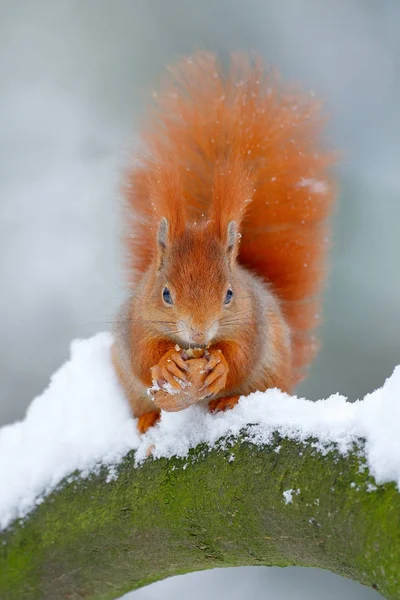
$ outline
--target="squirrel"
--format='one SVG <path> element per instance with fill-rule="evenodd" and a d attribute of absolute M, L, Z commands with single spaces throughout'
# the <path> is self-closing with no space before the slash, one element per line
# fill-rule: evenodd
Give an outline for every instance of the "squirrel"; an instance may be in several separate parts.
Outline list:
<path fill-rule="evenodd" d="M 240 396 L 274 387 L 288 393 L 302 380 L 319 347 L 314 332 L 320 321 L 321 293 L 329 244 L 329 223 L 335 197 L 331 168 L 335 154 L 326 149 L 320 134 L 325 122 L 315 97 L 284 85 L 276 73 L 264 68 L 261 59 L 233 53 L 226 67 L 212 53 L 200 52 L 172 67 L 154 98 L 141 139 L 141 149 L 130 165 L 124 183 L 127 258 L 132 288 L 115 321 L 112 360 L 142 434 L 159 419 L 162 403 L 156 401 L 157 388 L 177 395 L 189 384 L 189 349 L 198 348 L 203 354 L 201 384 L 192 389 L 190 403 L 206 402 L 212 412 L 234 407 Z"/>

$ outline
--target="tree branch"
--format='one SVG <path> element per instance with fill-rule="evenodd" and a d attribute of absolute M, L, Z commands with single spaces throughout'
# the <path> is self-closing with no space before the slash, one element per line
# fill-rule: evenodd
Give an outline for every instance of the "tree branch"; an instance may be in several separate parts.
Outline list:
<path fill-rule="evenodd" d="M 375 487 L 364 463 L 361 441 L 346 458 L 334 448 L 324 455 L 311 440 L 301 444 L 275 436 L 273 444 L 263 448 L 247 443 L 245 430 L 240 439 L 224 439 L 214 450 L 200 445 L 185 459 L 147 459 L 141 466 L 135 467 L 133 452 L 116 468 L 115 479 L 104 466 L 98 474 L 83 479 L 77 475 L 73 481 L 65 482 L 22 522 L 16 523 L 0 535 L 0 599 L 5 600 L 80 598 L 109 599 L 116 598 L 128 591 L 173 575 L 207 568 L 252 565 L 286 566 L 294 565 L 324 568 L 376 588 L 388 599 L 400 598 L 400 495 L 393 483 Z"/>

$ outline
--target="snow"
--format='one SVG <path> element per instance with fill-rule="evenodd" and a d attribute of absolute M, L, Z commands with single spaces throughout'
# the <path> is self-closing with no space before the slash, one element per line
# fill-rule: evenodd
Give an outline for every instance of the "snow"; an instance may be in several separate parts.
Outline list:
<path fill-rule="evenodd" d="M 0 528 L 6 527 L 13 518 L 26 515 L 41 498 L 54 488 L 63 478 L 78 469 L 87 472 L 100 462 L 111 463 L 116 462 L 131 448 L 140 444 L 134 421 L 130 417 L 129 409 L 120 392 L 109 356 L 111 339 L 109 334 L 100 334 L 86 341 L 76 341 L 71 344 L 71 359 L 54 374 L 46 391 L 32 402 L 28 409 L 24 420 L 0 429 Z"/>
<path fill-rule="evenodd" d="M 153 457 L 187 456 L 189 449 L 204 441 L 212 448 L 221 437 L 238 434 L 250 422 L 246 435 L 253 443 L 264 446 L 270 443 L 275 432 L 294 440 L 304 441 L 311 437 L 317 440 L 314 444 L 317 451 L 326 452 L 331 444 L 336 444 L 340 452 L 346 453 L 359 438 L 365 438 L 364 452 L 368 467 L 377 484 L 394 481 L 400 490 L 400 401 L 400 367 L 396 368 L 393 374 L 382 387 L 356 403 L 347 403 L 345 397 L 335 394 L 325 400 L 313 402 L 285 394 L 276 389 L 252 394 L 241 399 L 235 408 L 225 413 L 208 414 L 203 406 L 192 406 L 178 413 L 163 413 L 160 423 L 140 437 L 114 372 L 110 358 L 111 334 L 102 332 L 90 339 L 74 341 L 71 345 L 71 358 L 52 377 L 48 388 L 32 402 L 23 420 L 0 429 L 0 529 L 6 528 L 15 518 L 23 517 L 66 477 L 78 470 L 85 476 L 103 464 L 110 465 L 108 481 L 116 477 L 115 466 L 129 450 L 136 449 L 136 465 L 149 458 L 149 449 Z M 296 490 L 285 490 L 284 498 L 289 504 Z M 368 491 L 373 492 L 375 487 L 372 483 Z M 235 461 L 232 453 L 228 460 Z"/>
<path fill-rule="evenodd" d="M 328 192 L 329 186 L 327 182 L 323 181 L 319 181 L 314 178 L 302 178 L 297 184 L 297 188 L 307 187 L 311 193 L 320 194 L 324 194 Z"/>
<path fill-rule="evenodd" d="M 284 491 L 283 494 L 285 504 L 291 504 L 293 501 L 293 497 L 294 495 L 298 495 L 300 492 L 300 488 L 296 489 L 289 489 Z"/>

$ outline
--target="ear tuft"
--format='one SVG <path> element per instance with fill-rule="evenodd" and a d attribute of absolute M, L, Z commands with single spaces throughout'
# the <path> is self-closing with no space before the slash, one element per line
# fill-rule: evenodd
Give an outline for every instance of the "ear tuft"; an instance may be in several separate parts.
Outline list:
<path fill-rule="evenodd" d="M 253 197 L 255 185 L 254 177 L 250 169 L 239 156 L 231 156 L 226 159 L 217 162 L 215 169 L 212 193 L 212 201 L 209 214 L 217 235 L 225 244 L 228 231 L 228 238 L 233 238 L 235 233 L 237 241 L 240 224 Z"/>
<path fill-rule="evenodd" d="M 157 234 L 157 247 L 158 251 L 157 254 L 158 270 L 162 269 L 165 259 L 165 255 L 168 247 L 169 241 L 169 230 L 170 228 L 168 219 L 162 216 L 159 226 Z"/>
<path fill-rule="evenodd" d="M 157 242 L 160 250 L 163 252 L 167 249 L 168 242 L 169 222 L 165 217 L 162 217 L 160 222 L 158 231 L 157 236 Z"/>
<path fill-rule="evenodd" d="M 230 254 L 236 249 L 238 237 L 238 227 L 236 222 L 231 220 L 228 224 L 227 233 L 227 252 Z"/>

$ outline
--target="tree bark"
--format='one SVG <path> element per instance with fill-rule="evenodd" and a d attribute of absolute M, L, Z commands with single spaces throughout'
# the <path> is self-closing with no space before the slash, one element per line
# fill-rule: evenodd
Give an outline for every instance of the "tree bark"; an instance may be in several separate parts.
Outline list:
<path fill-rule="evenodd" d="M 325 453 L 318 450 L 313 440 L 301 444 L 278 436 L 265 448 L 248 443 L 245 430 L 239 439 L 224 439 L 214 450 L 202 445 L 192 451 L 187 459 L 147 459 L 141 466 L 135 466 L 134 453 L 129 454 L 116 469 L 114 479 L 105 466 L 85 480 L 77 474 L 73 480 L 66 481 L 23 521 L 17 522 L 0 535 L 0 600 L 50 600 L 92 598 L 97 600 L 114 599 L 129 591 L 170 576 L 208 568 L 253 565 L 282 566 L 297 565 L 327 569 L 377 589 L 388 599 L 400 599 L 400 494 L 393 483 L 374 487 L 363 457 L 362 439 L 345 458 L 334 448 Z M 286 503 L 283 491 L 292 489 L 292 502 Z"/>

